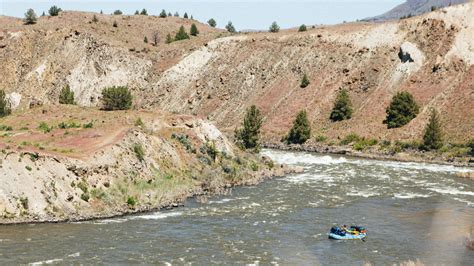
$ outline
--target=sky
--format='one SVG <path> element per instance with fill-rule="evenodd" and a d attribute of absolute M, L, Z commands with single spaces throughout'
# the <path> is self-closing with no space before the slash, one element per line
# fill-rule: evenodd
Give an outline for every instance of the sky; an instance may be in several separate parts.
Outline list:
<path fill-rule="evenodd" d="M 310 25 L 319 24 L 334 24 L 366 18 L 384 13 L 405 0 L 147 0 L 101 0 L 97 1 L 83 0 L 0 0 L 0 14 L 9 16 L 22 17 L 28 8 L 33 8 L 39 16 L 43 11 L 47 12 L 50 6 L 56 5 L 64 10 L 73 10 L 99 12 L 111 13 L 118 8 L 126 14 L 133 14 L 135 10 L 145 8 L 150 15 L 158 15 L 164 9 L 174 14 L 176 10 L 181 16 L 186 12 L 202 23 L 213 17 L 217 22 L 219 27 L 223 28 L 228 21 L 232 21 L 237 30 L 266 30 L 274 20 L 283 28 L 297 27 L 302 24 Z"/>

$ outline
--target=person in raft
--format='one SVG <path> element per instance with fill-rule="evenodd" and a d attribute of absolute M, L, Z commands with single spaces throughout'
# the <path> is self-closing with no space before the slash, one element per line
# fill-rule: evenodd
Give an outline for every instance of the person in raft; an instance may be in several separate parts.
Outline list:
<path fill-rule="evenodd" d="M 342 230 L 347 233 L 353 234 L 354 235 L 358 235 L 359 233 L 357 229 L 352 230 L 348 229 L 346 225 L 343 225 Z"/>

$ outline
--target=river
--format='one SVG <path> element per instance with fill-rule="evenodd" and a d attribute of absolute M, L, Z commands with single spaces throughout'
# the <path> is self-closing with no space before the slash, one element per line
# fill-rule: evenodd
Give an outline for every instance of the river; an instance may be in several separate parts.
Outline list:
<path fill-rule="evenodd" d="M 417 259 L 427 264 L 474 265 L 474 253 L 464 246 L 465 237 L 474 225 L 474 181 L 455 177 L 457 172 L 472 171 L 472 169 L 430 164 L 392 162 L 297 152 L 266 150 L 262 151 L 277 162 L 301 166 L 306 170 L 302 173 L 268 181 L 258 186 L 235 188 L 231 194 L 210 199 L 208 203 L 199 203 L 189 199 L 183 208 L 111 219 L 76 223 L 0 226 L 0 264 L 21 263 L 49 263 L 72 264 L 84 263 L 127 264 L 147 263 L 170 265 L 194 264 L 203 265 L 214 263 L 276 265 L 332 265 L 339 264 L 362 265 L 368 261 L 376 266 Z M 327 239 L 327 232 L 333 224 L 358 224 L 369 228 L 367 241 L 336 241 Z"/>

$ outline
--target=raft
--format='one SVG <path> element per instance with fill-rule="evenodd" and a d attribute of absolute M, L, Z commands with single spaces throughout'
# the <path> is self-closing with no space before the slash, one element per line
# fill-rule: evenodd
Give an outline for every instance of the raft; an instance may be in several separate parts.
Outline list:
<path fill-rule="evenodd" d="M 367 233 L 365 228 L 357 226 L 351 226 L 351 227 L 347 232 L 338 227 L 332 227 L 330 233 L 329 231 L 328 237 L 329 239 L 340 240 L 362 240 L 366 238 L 367 237 Z"/>

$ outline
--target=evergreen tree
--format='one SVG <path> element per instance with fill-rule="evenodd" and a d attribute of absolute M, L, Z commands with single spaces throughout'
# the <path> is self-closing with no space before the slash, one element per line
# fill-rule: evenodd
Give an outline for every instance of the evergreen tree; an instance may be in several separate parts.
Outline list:
<path fill-rule="evenodd" d="M 179 17 L 179 13 L 177 12 L 175 12 L 174 16 L 177 17 Z"/>
<path fill-rule="evenodd" d="M 92 20 L 92 22 L 97 23 L 98 21 L 98 19 L 96 15 L 94 13 Z"/>
<path fill-rule="evenodd" d="M 191 15 L 190 19 L 193 20 L 194 20 L 193 15 Z"/>
<path fill-rule="evenodd" d="M 157 46 L 159 42 L 159 33 L 158 31 L 154 31 L 153 36 L 153 42 L 154 46 Z"/>
<path fill-rule="evenodd" d="M 273 22 L 270 27 L 269 30 L 270 32 L 274 33 L 279 32 L 280 28 L 276 22 Z"/>
<path fill-rule="evenodd" d="M 181 26 L 178 32 L 176 33 L 175 38 L 174 40 L 177 41 L 188 39 L 190 38 L 188 34 L 186 32 L 184 28 L 184 26 Z"/>
<path fill-rule="evenodd" d="M 42 16 L 41 14 L 42 17 L 46 16 L 45 12 L 43 10 Z"/>
<path fill-rule="evenodd" d="M 126 110 L 131 108 L 132 104 L 132 96 L 130 92 L 127 87 L 113 87 L 107 88 L 102 91 L 102 99 L 103 109 L 108 111 L 115 110 Z"/>
<path fill-rule="evenodd" d="M 52 5 L 54 6 L 50 7 L 49 11 L 49 15 L 52 16 L 58 16 L 59 14 L 62 10 L 63 9 L 56 7 L 58 6 Z"/>
<path fill-rule="evenodd" d="M 193 36 L 197 36 L 199 33 L 199 32 L 196 25 L 193 23 L 191 26 L 190 30 L 190 34 Z"/>
<path fill-rule="evenodd" d="M 307 73 L 305 73 L 302 79 L 300 86 L 302 88 L 306 88 L 310 83 L 310 82 L 307 75 L 305 74 Z"/>
<path fill-rule="evenodd" d="M 140 15 L 144 15 L 147 16 L 148 15 L 147 10 L 143 8 L 141 12 L 140 11 Z"/>
<path fill-rule="evenodd" d="M 336 121 L 340 121 L 348 119 L 350 119 L 352 115 L 352 106 L 348 92 L 344 89 L 338 93 L 338 94 L 335 101 L 334 106 L 330 115 L 330 119 L 335 122 Z"/>
<path fill-rule="evenodd" d="M 168 17 L 171 17 L 172 16 L 171 12 L 168 12 Z"/>
<path fill-rule="evenodd" d="M 229 21 L 225 28 L 226 28 L 228 32 L 233 33 L 237 32 L 236 31 L 236 30 L 231 21 Z"/>
<path fill-rule="evenodd" d="M 134 14 L 135 15 L 139 15 L 140 14 L 139 10 L 136 10 Z"/>
<path fill-rule="evenodd" d="M 441 127 L 442 127 L 438 112 L 434 109 L 431 111 L 431 115 L 428 123 L 425 128 L 424 132 L 423 141 L 423 148 L 427 150 L 436 150 L 442 147 L 443 143 L 443 136 Z"/>
<path fill-rule="evenodd" d="M 216 27 L 217 23 L 216 22 L 212 17 L 211 19 L 209 19 L 207 23 L 212 27 Z"/>
<path fill-rule="evenodd" d="M 307 28 L 305 24 L 302 24 L 299 28 L 299 30 L 297 31 L 302 32 L 307 31 Z"/>
<path fill-rule="evenodd" d="M 173 39 L 170 33 L 168 33 L 166 37 L 166 43 L 169 44 L 173 42 Z"/>
<path fill-rule="evenodd" d="M 310 124 L 307 118 L 307 114 L 305 110 L 301 110 L 298 114 L 294 122 L 292 127 L 289 132 L 287 137 L 286 138 L 287 143 L 292 144 L 302 144 L 306 142 L 310 137 L 311 133 L 311 129 Z"/>
<path fill-rule="evenodd" d="M 25 14 L 25 23 L 26 25 L 35 24 L 37 20 L 37 16 L 33 9 L 29 8 Z"/>
<path fill-rule="evenodd" d="M 100 10 L 100 14 L 102 15 L 103 14 L 103 10 Z"/>
<path fill-rule="evenodd" d="M 188 19 L 188 15 L 185 11 L 183 18 Z"/>
<path fill-rule="evenodd" d="M 74 93 L 70 88 L 68 85 L 61 90 L 59 98 L 59 103 L 62 104 L 74 104 Z"/>
<path fill-rule="evenodd" d="M 167 16 L 167 14 L 165 10 L 163 9 L 159 15 L 159 17 L 164 18 L 168 17 Z"/>
<path fill-rule="evenodd" d="M 146 35 L 144 38 L 144 43 L 148 43 L 148 40 Z"/>
<path fill-rule="evenodd" d="M 238 146 L 244 149 L 253 149 L 257 152 L 260 148 L 260 142 L 259 144 L 260 136 L 260 132 L 263 121 L 263 118 L 261 114 L 259 109 L 254 105 L 247 109 L 241 129 L 236 129 L 235 134 L 236 144 L 237 142 Z"/>
<path fill-rule="evenodd" d="M 124 13 L 120 10 L 115 10 L 113 13 L 113 15 L 121 15 Z"/>
<path fill-rule="evenodd" d="M 409 92 L 403 91 L 404 92 L 399 92 L 393 97 L 391 102 L 389 106 L 388 106 L 386 110 L 387 116 L 385 121 L 384 121 L 389 129 L 401 127 L 407 124 L 416 117 L 419 112 L 419 107 L 414 98 Z"/>
<path fill-rule="evenodd" d="M 0 118 L 4 117 L 10 114 L 11 114 L 11 104 L 9 100 L 6 95 L 5 91 L 4 90 L 0 90 Z"/>

